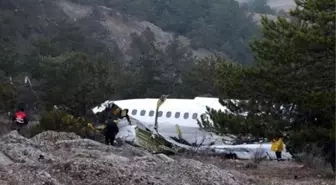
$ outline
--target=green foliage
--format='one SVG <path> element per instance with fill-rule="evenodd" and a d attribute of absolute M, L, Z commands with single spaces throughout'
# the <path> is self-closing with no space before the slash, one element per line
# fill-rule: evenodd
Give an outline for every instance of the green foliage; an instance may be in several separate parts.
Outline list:
<path fill-rule="evenodd" d="M 37 86 L 37 95 L 43 97 L 44 102 L 35 102 L 35 104 L 43 103 L 50 105 L 57 103 L 56 93 L 46 92 L 53 89 L 49 86 L 56 87 L 58 82 L 63 86 L 64 78 L 52 80 L 52 76 L 57 78 L 61 75 L 66 74 L 71 77 L 69 69 L 63 71 L 62 67 L 56 69 L 48 68 L 45 72 L 40 64 L 44 61 L 49 62 L 53 60 L 71 60 L 77 57 L 64 57 L 72 55 L 69 52 L 81 52 L 91 57 L 88 61 L 92 60 L 92 64 L 102 65 L 100 69 L 115 69 L 116 76 L 118 76 L 118 68 L 113 61 L 110 65 L 108 61 L 120 57 L 119 51 L 113 48 L 113 43 L 109 45 L 109 48 L 95 37 L 91 32 L 96 32 L 98 36 L 106 30 L 100 26 L 94 26 L 96 31 L 90 30 L 86 24 L 83 28 L 84 23 L 93 23 L 90 19 L 74 21 L 69 19 L 58 5 L 52 2 L 30 1 L 19 0 L 17 1 L 5 0 L 1 3 L 0 11 L 0 78 L 4 84 L 1 83 L 1 96 L 5 98 L 1 103 L 9 108 L 14 107 L 15 103 L 11 101 L 5 92 L 8 89 L 3 89 L 11 76 L 13 80 L 19 76 L 20 82 L 26 76 L 32 77 L 33 87 Z M 32 89 L 23 85 L 19 85 L 14 82 L 16 96 L 15 101 L 23 101 L 25 105 L 30 101 L 26 94 L 31 94 Z M 91 92 L 92 90 L 83 88 L 84 84 L 91 82 L 87 77 L 86 81 L 82 83 L 81 89 Z M 100 75 L 96 73 L 115 72 L 112 70 L 102 70 L 100 71 L 95 71 L 96 77 Z M 95 86 L 91 84 L 90 88 L 106 87 L 103 80 L 100 85 Z M 109 89 L 101 93 L 113 94 Z M 71 81 L 71 87 L 74 87 L 74 81 Z M 67 101 L 60 98 L 61 102 Z M 107 95 L 101 97 L 107 99 Z M 52 85 L 51 81 L 57 82 Z M 78 109 L 77 113 L 83 111 Z M 82 97 L 77 97 L 77 99 L 82 99 Z M 92 65 L 86 67 L 95 67 Z M 74 92 L 74 89 L 68 91 Z M 109 79 L 102 76 L 101 78 Z M 118 80 L 114 79 L 113 83 Z M 91 94 L 88 98 L 92 98 Z M 87 75 L 92 75 L 92 72 Z M 65 96 L 60 93 L 59 95 Z M 30 106 L 29 109 L 34 107 Z M 8 103 L 4 103 L 8 100 Z M 87 66 L 83 63 L 82 65 Z"/>
<path fill-rule="evenodd" d="M 170 94 L 171 97 L 183 97 L 190 96 L 189 91 L 187 93 L 186 88 L 190 87 L 185 80 L 185 73 L 192 70 L 191 68 L 194 64 L 194 58 L 190 50 L 183 45 L 179 38 L 175 37 L 164 50 L 155 44 L 156 40 L 152 31 L 148 27 L 141 35 L 133 34 L 133 40 L 132 40 L 130 53 L 133 57 L 130 63 L 129 68 L 130 73 L 129 76 L 132 80 L 130 80 L 131 85 L 133 88 L 129 92 L 128 97 L 158 97 L 164 94 Z"/>
<path fill-rule="evenodd" d="M 46 95 L 42 97 L 50 107 L 54 105 L 63 106 L 69 108 L 72 115 L 84 115 L 87 110 L 106 100 L 114 93 L 116 93 L 119 86 L 123 81 L 121 67 L 118 62 L 110 61 L 102 57 L 91 57 L 82 53 L 74 52 L 69 53 L 65 53 L 59 56 L 55 57 L 42 56 L 39 61 L 39 67 L 37 71 L 36 77 L 42 81 L 41 89 L 42 87 Z"/>
<path fill-rule="evenodd" d="M 214 74 L 214 82 L 213 84 L 220 94 L 221 97 L 225 98 L 244 99 L 248 97 L 249 96 L 249 92 L 251 87 L 249 81 L 253 81 L 254 80 L 250 78 L 248 74 L 254 74 L 257 70 L 251 66 L 244 66 L 240 64 L 228 61 L 222 60 L 216 67 Z"/>
<path fill-rule="evenodd" d="M 133 55 L 134 56 L 131 62 L 130 69 L 133 73 L 134 77 L 134 80 L 132 84 L 136 91 L 137 96 L 144 97 L 157 97 L 161 95 L 164 84 L 162 76 L 163 76 L 163 68 L 164 62 L 163 55 L 163 51 L 155 45 L 155 38 L 153 32 L 152 33 L 148 27 L 141 35 L 133 34 L 133 42 L 131 43 Z M 151 84 L 150 86 L 147 84 Z"/>
<path fill-rule="evenodd" d="M 1 79 L 5 77 L 13 76 L 17 74 L 19 64 L 18 60 L 18 56 L 13 47 L 10 43 L 2 41 L 0 36 L 0 77 Z"/>
<path fill-rule="evenodd" d="M 267 3 L 268 0 L 250 0 L 252 1 L 248 1 L 247 6 L 248 6 L 248 10 L 252 12 L 263 14 L 275 14 L 276 12 L 275 10 L 270 7 Z"/>
<path fill-rule="evenodd" d="M 191 96 L 193 95 L 186 91 L 185 85 L 189 87 L 191 86 L 185 79 L 185 74 L 192 70 L 192 66 L 194 66 L 196 60 L 189 48 L 188 49 L 176 35 L 165 49 L 164 54 L 164 67 L 163 65 L 165 84 L 168 85 L 169 91 L 163 94 L 169 93 L 171 97 L 182 97 Z M 207 89 L 202 89 L 205 90 Z"/>
<path fill-rule="evenodd" d="M 233 134 L 239 137 L 251 137 L 259 140 L 265 138 L 269 140 L 273 138 L 276 134 L 282 133 L 287 139 L 286 135 L 291 131 L 290 128 L 287 128 L 288 124 L 286 120 L 281 119 L 281 113 L 276 116 L 274 114 L 276 108 L 272 108 L 264 104 L 267 102 L 260 102 L 260 100 L 251 99 L 247 101 L 241 101 L 237 102 L 232 100 L 220 100 L 220 103 L 225 106 L 230 110 L 228 111 L 217 111 L 210 109 L 207 110 L 207 113 L 215 124 L 212 127 L 208 128 L 205 127 L 206 130 L 211 130 L 215 128 L 216 132 L 219 132 L 223 134 Z M 274 105 L 274 107 L 278 107 L 280 105 Z"/>
<path fill-rule="evenodd" d="M 51 110 L 53 111 L 46 112 L 41 115 L 41 118 L 39 124 L 35 125 L 34 124 L 30 130 L 30 135 L 33 136 L 41 132 L 50 130 L 57 131 L 69 132 L 73 132 L 83 137 L 85 136 L 85 128 L 87 127 L 87 123 L 83 117 L 75 117 L 63 111 Z"/>
<path fill-rule="evenodd" d="M 1 67 L 5 77 L 12 75 L 29 76 L 33 81 L 33 85 L 37 95 L 44 102 L 38 102 L 50 109 L 54 105 L 67 107 L 72 114 L 81 115 L 92 106 L 97 104 L 109 98 L 156 97 L 167 93 L 174 97 L 189 97 L 206 94 L 217 95 L 212 87 L 213 65 L 201 61 L 194 64 L 195 59 L 190 51 L 178 37 L 174 38 L 167 48 L 163 49 L 154 44 L 155 38 L 153 33 L 148 28 L 140 36 L 134 34 L 130 53 L 131 65 L 125 67 L 128 63 L 121 57 L 117 47 L 112 44 L 107 48 L 104 43 L 109 41 L 99 41 L 106 33 L 106 29 L 95 20 L 99 13 L 95 8 L 92 17 L 74 20 L 70 20 L 58 6 L 51 2 L 43 2 L 33 1 L 29 3 L 19 0 L 14 3 L 9 0 L 5 0 L 0 8 L 1 36 L 0 51 Z M 246 58 L 248 38 L 255 33 L 256 26 L 245 14 L 235 1 L 224 2 L 215 0 L 208 1 L 169 1 L 162 3 L 150 0 L 142 1 L 113 1 L 92 0 L 88 1 L 75 1 L 78 3 L 100 5 L 107 5 L 117 9 L 122 13 L 126 12 L 141 19 L 146 19 L 162 27 L 166 30 L 174 31 L 192 38 L 192 43 L 197 47 L 204 47 L 217 49 L 235 53 L 240 57 Z M 20 88 L 17 93 L 25 98 L 21 100 L 26 103 L 29 99 L 25 97 L 29 89 Z M 116 60 L 121 62 L 111 62 Z M 251 57 L 246 62 L 250 61 Z"/>
<path fill-rule="evenodd" d="M 204 95 L 206 94 L 212 96 L 217 96 L 217 91 L 215 90 L 213 85 L 215 81 L 215 70 L 217 65 L 224 61 L 225 60 L 221 57 L 206 57 L 191 64 L 189 68 L 183 72 L 182 81 L 183 81 L 182 88 L 184 92 L 188 97 L 193 98 L 196 96 Z"/>
<path fill-rule="evenodd" d="M 219 90 L 221 97 L 226 99 L 235 98 L 242 98 L 249 101 L 239 102 L 237 106 L 229 106 L 232 102 L 223 100 L 222 105 L 227 105 L 231 111 L 239 116 L 233 116 L 220 113 L 212 114 L 219 129 L 224 132 L 229 132 L 226 128 L 234 132 L 242 134 L 251 134 L 258 137 L 272 137 L 272 133 L 282 133 L 285 137 L 287 145 L 292 152 L 299 152 L 308 145 L 319 145 L 335 141 L 334 133 L 335 125 L 335 82 L 335 28 L 335 2 L 331 0 L 319 1 L 315 0 L 305 1 L 298 0 L 296 9 L 290 13 L 294 18 L 291 22 L 279 17 L 276 21 L 267 20 L 266 16 L 262 18 L 263 32 L 263 38 L 252 42 L 251 47 L 255 55 L 256 63 L 250 66 L 241 66 L 233 64 L 223 63 L 217 69 L 216 81 L 215 85 Z M 241 130 L 230 126 L 234 121 L 238 124 Z M 244 118 L 238 115 L 243 112 L 248 113 Z"/>
<path fill-rule="evenodd" d="M 17 92 L 15 86 L 9 83 L 0 83 L 0 108 L 1 112 L 5 111 L 9 111 L 13 109 L 15 104 L 16 104 Z"/>
<path fill-rule="evenodd" d="M 11 110 L 16 102 L 17 94 L 17 89 L 16 85 L 11 83 L 10 78 L 11 77 L 13 77 L 18 74 L 19 68 L 18 56 L 13 47 L 11 44 L 2 40 L 1 35 L 0 38 L 0 81 L 1 79 L 0 86 L 0 110 L 3 111 L 11 111 Z"/>
<path fill-rule="evenodd" d="M 36 80 L 38 95 L 42 100 L 48 111 L 55 105 L 66 108 L 67 113 L 78 116 L 84 116 L 86 111 L 107 99 L 137 97 L 157 97 L 163 94 L 169 94 L 173 97 L 190 97 L 207 94 L 214 96 L 218 94 L 213 86 L 214 82 L 219 87 L 221 83 L 215 75 L 238 79 L 246 73 L 240 65 L 226 62 L 225 67 L 221 65 L 224 59 L 213 57 L 195 62 L 191 52 L 178 37 L 175 37 L 168 47 L 164 50 L 156 45 L 154 34 L 148 28 L 140 35 L 134 34 L 130 54 L 132 59 L 127 69 L 120 63 L 112 59 L 122 59 L 117 49 L 108 48 L 92 36 L 92 27 L 96 28 L 99 37 L 105 30 L 88 18 L 75 21 L 69 20 L 67 16 L 51 2 L 28 2 L 19 0 L 15 3 L 5 0 L 0 9 L 1 34 L 0 51 L 2 77 L 7 77 L 17 72 L 31 76 Z M 178 1 L 174 0 L 161 2 L 150 0 L 132 1 L 111 1 L 91 0 L 76 2 L 83 3 L 103 4 L 116 8 L 141 19 L 145 19 L 169 31 L 173 31 L 191 38 L 191 44 L 196 48 L 201 47 L 223 51 L 235 60 L 245 63 L 251 62 L 252 58 L 249 53 L 247 41 L 257 32 L 257 27 L 239 6 L 237 2 L 232 0 L 226 1 L 213 0 L 209 1 Z M 26 94 L 26 91 L 21 91 L 8 84 L 1 84 L 0 91 L 2 107 L 12 107 L 17 94 Z M 52 129 L 63 129 L 62 126 L 54 126 L 62 119 L 55 117 L 54 113 L 50 113 L 49 119 L 45 114 L 41 130 Z M 215 74 L 215 68 L 228 68 L 225 74 Z M 227 93 L 227 97 L 236 94 L 246 97 L 250 91 L 246 90 L 243 96 L 243 93 Z M 227 85 L 232 89 L 239 89 L 242 85 L 236 87 L 232 84 Z M 233 73 L 236 69 L 241 71 L 238 75 Z M 100 14 L 95 9 L 93 14 Z M 49 121 L 53 126 L 47 127 Z M 23 65 L 18 61 L 24 61 Z M 84 22 L 88 26 L 83 26 Z M 49 20 L 50 15 L 53 19 Z"/>

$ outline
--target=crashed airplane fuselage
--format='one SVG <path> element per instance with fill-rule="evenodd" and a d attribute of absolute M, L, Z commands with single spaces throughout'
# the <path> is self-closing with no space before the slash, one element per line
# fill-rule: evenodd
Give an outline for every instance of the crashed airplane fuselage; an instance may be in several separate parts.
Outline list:
<path fill-rule="evenodd" d="M 95 114 L 104 110 L 108 104 L 113 103 L 124 109 L 129 109 L 129 116 L 131 117 L 133 125 L 129 126 L 126 121 L 121 121 L 119 124 L 119 132 L 116 138 L 121 138 L 130 142 L 136 142 L 136 134 L 135 129 L 137 128 L 150 130 L 154 133 L 156 131 L 168 141 L 181 147 L 192 149 L 192 147 L 179 142 L 173 139 L 180 137 L 177 131 L 177 127 L 182 134 L 183 139 L 189 143 L 193 143 L 197 148 L 199 150 L 210 150 L 216 153 L 233 153 L 237 158 L 246 159 L 250 159 L 256 155 L 256 154 L 273 159 L 275 158 L 275 154 L 271 151 L 271 147 L 270 143 L 254 144 L 232 145 L 235 136 L 221 136 L 201 130 L 199 127 L 197 120 L 207 119 L 211 122 L 210 118 L 206 113 L 206 107 L 209 107 L 213 109 L 229 112 L 228 109 L 220 104 L 218 98 L 201 97 L 197 97 L 194 99 L 174 99 L 166 98 L 161 104 L 158 98 L 132 99 L 112 101 L 106 101 L 101 105 L 92 109 Z M 282 158 L 290 159 L 291 155 L 285 151 Z M 156 124 L 157 122 L 157 131 L 156 128 Z M 157 120 L 155 119 L 157 114 Z"/>

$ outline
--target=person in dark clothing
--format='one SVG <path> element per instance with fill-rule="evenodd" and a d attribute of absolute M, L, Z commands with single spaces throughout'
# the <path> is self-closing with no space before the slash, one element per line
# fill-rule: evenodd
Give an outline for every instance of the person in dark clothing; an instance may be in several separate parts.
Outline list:
<path fill-rule="evenodd" d="M 114 142 L 115 138 L 119 131 L 118 125 L 118 120 L 121 119 L 126 118 L 130 126 L 132 124 L 128 115 L 128 109 L 123 110 L 114 104 L 111 104 L 113 105 L 107 107 L 104 112 L 104 115 L 107 116 L 107 121 L 106 126 L 104 131 L 105 137 L 105 142 L 107 145 L 112 144 L 110 145 L 114 145 Z"/>
<path fill-rule="evenodd" d="M 26 113 L 25 113 L 23 108 L 19 108 L 21 109 L 15 113 L 12 119 L 15 125 L 16 129 L 16 130 L 20 131 L 22 128 L 24 126 L 28 124 L 28 121 Z"/>
<path fill-rule="evenodd" d="M 118 134 L 119 130 L 117 123 L 118 123 L 118 119 L 117 116 L 113 115 L 112 115 L 108 117 L 108 119 L 105 129 L 105 142 L 107 145 L 112 144 L 110 145 L 114 145 L 115 136 Z"/>
<path fill-rule="evenodd" d="M 323 150 L 322 150 L 325 156 L 326 161 L 331 164 L 331 166 L 334 172 L 335 172 L 335 154 L 336 156 L 335 152 L 336 148 L 335 146 L 336 146 L 335 140 L 332 140 L 324 142 L 323 146 Z"/>

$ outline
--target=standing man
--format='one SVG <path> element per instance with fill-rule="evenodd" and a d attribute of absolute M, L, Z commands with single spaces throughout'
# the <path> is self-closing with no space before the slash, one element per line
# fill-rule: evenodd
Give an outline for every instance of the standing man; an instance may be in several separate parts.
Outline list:
<path fill-rule="evenodd" d="M 105 142 L 107 145 L 112 144 L 110 145 L 114 145 L 114 142 L 115 138 L 119 131 L 118 125 L 118 120 L 121 119 L 126 118 L 130 126 L 131 124 L 130 119 L 128 115 L 128 109 L 123 110 L 114 104 L 112 106 L 105 109 L 105 114 L 109 115 L 106 117 L 108 117 L 106 125 L 104 132 L 105 136 Z"/>
<path fill-rule="evenodd" d="M 108 144 L 114 145 L 115 136 L 118 134 L 119 130 L 117 123 L 118 123 L 118 119 L 117 116 L 112 114 L 112 115 L 109 116 L 108 119 L 104 132 L 105 136 L 105 144 L 110 145 Z"/>
<path fill-rule="evenodd" d="M 336 144 L 334 139 L 330 139 L 329 141 L 325 141 L 322 146 L 323 146 L 322 150 L 324 155 L 327 162 L 330 163 L 333 170 L 335 173 L 336 168 L 335 159 Z"/>

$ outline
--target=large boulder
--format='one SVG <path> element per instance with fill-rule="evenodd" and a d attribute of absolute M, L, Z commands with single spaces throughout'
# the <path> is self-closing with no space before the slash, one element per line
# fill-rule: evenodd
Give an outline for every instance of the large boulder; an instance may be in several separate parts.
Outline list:
<path fill-rule="evenodd" d="M 88 139 L 83 139 L 71 133 L 59 133 L 50 131 L 42 133 L 30 139 L 25 138 L 14 131 L 8 134 L 3 136 L 0 141 L 0 184 L 7 184 L 26 185 L 33 184 L 40 185 L 44 184 L 55 185 L 106 185 L 110 184 L 119 185 L 144 184 L 167 185 L 182 185 L 191 184 L 200 185 L 204 184 L 221 185 L 243 185 L 252 184 L 252 181 L 246 176 L 233 171 L 224 170 L 214 166 L 190 159 L 173 159 L 162 154 L 158 155 L 151 154 L 141 149 L 126 144 L 126 145 L 119 147 L 108 146 Z"/>

